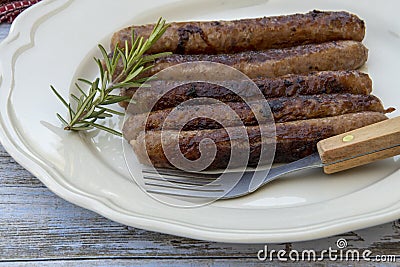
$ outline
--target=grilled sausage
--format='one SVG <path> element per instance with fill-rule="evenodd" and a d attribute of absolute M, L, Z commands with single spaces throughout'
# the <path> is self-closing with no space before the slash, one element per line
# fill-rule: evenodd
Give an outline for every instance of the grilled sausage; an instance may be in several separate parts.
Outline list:
<path fill-rule="evenodd" d="M 189 62 L 204 61 L 214 62 L 224 64 L 235 68 L 251 78 L 266 77 L 277 77 L 289 74 L 305 74 L 313 71 L 336 70 L 354 70 L 359 68 L 367 62 L 368 54 L 368 50 L 362 43 L 353 41 L 340 41 L 313 45 L 306 45 L 282 49 L 274 49 L 262 51 L 253 51 L 236 54 L 206 55 L 174 55 L 163 58 L 157 59 L 154 67 L 145 74 L 147 77 L 153 75 L 164 69 L 177 64 Z M 185 73 L 171 74 L 172 77 L 184 77 Z"/>
<path fill-rule="evenodd" d="M 289 162 L 299 159 L 316 152 L 316 146 L 317 142 L 323 139 L 378 122 L 388 118 L 383 114 L 378 112 L 362 112 L 324 118 L 297 121 L 281 123 L 276 124 L 276 152 L 274 162 L 278 163 Z M 173 140 L 178 134 L 180 149 L 183 155 L 189 160 L 196 160 L 200 158 L 199 143 L 205 139 L 211 139 L 217 147 L 217 153 L 214 160 L 208 169 L 218 169 L 225 168 L 229 162 L 231 149 L 230 139 L 225 129 L 214 129 L 212 130 L 188 131 L 179 132 L 172 130 L 167 130 L 162 132 L 167 140 Z M 165 168 L 173 168 L 165 156 L 163 149 L 169 149 L 175 145 L 168 142 L 161 144 L 161 131 L 150 131 L 146 132 L 141 132 L 137 139 L 130 142 L 139 160 L 143 164 L 153 164 L 154 167 Z M 246 128 L 249 140 L 249 145 L 244 137 L 238 137 L 234 140 L 236 147 L 245 148 L 250 148 L 250 155 L 248 165 L 253 166 L 259 162 L 261 145 L 260 126 L 250 126 Z M 265 129 L 265 134 L 266 146 L 274 137 L 270 129 Z M 230 129 L 234 131 L 239 131 L 238 127 Z M 233 167 L 243 167 L 241 162 L 242 165 L 232 166 Z"/>
<path fill-rule="evenodd" d="M 177 109 L 168 123 L 164 123 L 166 119 L 173 109 L 168 109 L 151 112 L 150 114 L 142 114 L 129 117 L 124 124 L 123 131 L 125 138 L 129 140 L 136 139 L 140 131 L 144 130 L 145 123 L 146 125 L 146 130 L 180 130 L 179 123 L 182 123 L 184 131 L 222 128 L 222 125 L 217 121 L 224 122 L 225 127 L 241 126 L 243 124 L 247 126 L 254 126 L 273 119 L 264 105 L 269 105 L 271 111 L 276 123 L 292 121 L 335 116 L 366 111 L 371 111 L 385 113 L 384 107 L 379 99 L 375 96 L 369 95 L 333 94 L 331 95 L 323 94 L 321 95 L 286 97 L 271 99 L 267 102 L 255 102 L 247 104 L 242 102 L 230 102 L 226 104 L 239 116 L 241 120 L 235 120 L 235 118 L 226 114 L 224 104 L 199 105 L 191 106 L 183 106 Z"/>
<path fill-rule="evenodd" d="M 299 95 L 328 94 L 345 93 L 366 95 L 371 93 L 372 89 L 372 82 L 368 74 L 362 73 L 358 71 L 326 71 L 322 72 L 316 72 L 306 75 L 288 75 L 283 77 L 273 78 L 258 78 L 253 81 L 258 86 L 262 93 L 266 98 L 287 97 Z M 174 82 L 166 81 L 153 81 L 151 89 L 139 92 L 135 98 L 139 100 L 136 106 L 140 105 L 142 110 L 159 110 L 174 107 L 184 102 L 194 98 L 201 97 L 214 98 L 223 102 L 238 102 L 243 101 L 241 96 L 252 98 L 253 91 L 248 89 L 246 81 L 243 86 L 238 82 L 232 82 L 232 86 L 238 89 L 239 94 L 236 94 L 228 88 L 208 83 L 192 83 L 179 86 L 168 92 L 154 105 L 154 96 L 161 94 L 166 85 L 169 89 L 175 87 Z M 132 96 L 137 92 L 137 88 L 122 90 L 121 95 L 126 96 Z M 121 102 L 121 106 L 127 108 L 127 102 Z M 154 91 L 154 94 L 149 93 Z"/>
<path fill-rule="evenodd" d="M 205 54 L 234 53 L 252 50 L 262 50 L 274 48 L 281 48 L 312 43 L 320 43 L 338 40 L 349 40 L 362 41 L 365 34 L 365 24 L 360 18 L 347 12 L 323 12 L 315 10 L 305 14 L 297 14 L 285 16 L 269 17 L 231 21 L 215 21 L 171 23 L 170 27 L 157 43 L 152 46 L 148 53 L 169 52 L 180 54 Z M 111 52 L 116 45 L 124 46 L 126 40 L 130 42 L 133 29 L 136 36 L 141 36 L 148 38 L 155 25 L 145 25 L 128 27 L 114 34 L 111 43 Z"/>
<path fill-rule="evenodd" d="M 240 71 L 251 78 L 267 77 L 272 78 L 282 76 L 289 74 L 306 74 L 314 71 L 337 70 L 354 70 L 359 68 L 364 65 L 368 58 L 368 50 L 362 43 L 354 41 L 335 41 L 326 43 L 305 45 L 287 48 L 245 52 L 234 54 L 204 55 L 178 55 L 176 54 L 155 60 L 153 67 L 139 76 L 142 77 L 149 77 L 167 68 L 181 63 L 194 62 L 212 62 L 224 64 L 232 67 Z M 164 77 L 171 77 L 168 79 L 186 79 L 187 76 L 193 75 L 195 71 L 204 72 L 204 64 L 198 64 L 198 69 L 191 64 L 190 66 L 182 66 L 169 71 L 168 75 L 164 73 Z M 118 75 L 122 70 L 122 62 L 119 62 L 115 75 Z"/>

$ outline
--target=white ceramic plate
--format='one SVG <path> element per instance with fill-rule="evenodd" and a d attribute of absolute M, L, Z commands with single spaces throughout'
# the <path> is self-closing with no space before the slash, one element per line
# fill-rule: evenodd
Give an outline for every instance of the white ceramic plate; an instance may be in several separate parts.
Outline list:
<path fill-rule="evenodd" d="M 149 23 L 162 16 L 170 21 L 189 20 L 230 19 L 305 12 L 313 9 L 334 10 L 347 10 L 355 13 L 367 21 L 368 31 L 365 43 L 370 49 L 370 57 L 367 68 L 374 80 L 375 94 L 381 97 L 386 106 L 399 106 L 400 92 L 397 81 L 400 70 L 400 21 L 397 14 L 400 7 L 398 0 L 365 2 L 341 0 L 321 1 L 275 0 L 265 1 L 259 0 L 235 1 L 215 0 L 147 1 L 129 0 L 107 1 L 89 0 L 46 0 L 19 17 L 12 27 L 9 37 L 0 45 L 0 104 L 1 142 L 10 154 L 54 192 L 71 202 L 91 210 L 120 223 L 144 229 L 199 239 L 229 242 L 246 242 L 250 243 L 295 241 L 319 238 L 383 223 L 400 218 L 400 159 L 391 159 L 333 176 L 324 176 L 321 170 L 310 171 L 275 182 L 250 196 L 228 201 L 219 201 L 205 207 L 192 209 L 176 208 L 164 205 L 147 196 L 131 180 L 123 159 L 121 140 L 106 134 L 96 136 L 69 134 L 61 130 L 55 112 L 65 113 L 65 109 L 48 88 L 51 83 L 66 97 L 76 77 L 93 78 L 97 70 L 91 58 L 97 55 L 97 42 L 107 46 L 111 33 L 125 25 Z"/>

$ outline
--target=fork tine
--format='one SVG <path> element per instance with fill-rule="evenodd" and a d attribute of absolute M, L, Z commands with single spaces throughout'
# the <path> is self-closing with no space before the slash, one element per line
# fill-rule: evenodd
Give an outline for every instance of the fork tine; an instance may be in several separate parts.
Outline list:
<path fill-rule="evenodd" d="M 178 171 L 162 171 L 158 170 L 142 170 L 144 180 L 145 188 L 148 193 L 152 193 L 166 195 L 182 197 L 203 198 L 215 198 L 223 195 L 224 190 L 221 184 L 208 184 L 216 180 L 214 178 L 208 177 L 203 174 L 191 175 L 194 173 L 185 173 Z M 177 176 L 173 176 L 172 172 L 178 174 Z M 161 176 L 162 172 L 165 175 Z"/>
<path fill-rule="evenodd" d="M 179 178 L 171 177 L 149 176 L 144 176 L 144 179 L 147 180 L 162 182 L 164 182 L 175 183 L 184 185 L 201 186 L 206 186 L 204 185 L 213 186 L 220 186 L 220 184 L 210 184 L 210 181 L 204 181 L 187 178 L 183 178 L 177 177 Z"/>
<path fill-rule="evenodd" d="M 142 177 L 144 177 L 144 179 L 154 179 L 162 181 L 193 181 L 198 183 L 207 184 L 208 184 L 217 180 L 215 179 L 205 179 L 187 176 L 186 177 L 182 176 L 164 175 L 150 174 L 146 174 Z"/>
<path fill-rule="evenodd" d="M 182 197 L 203 198 L 214 198 L 219 197 L 221 196 L 223 191 L 208 191 L 188 190 L 183 190 L 181 187 L 180 189 L 174 188 L 158 188 L 156 189 L 146 189 L 147 193 L 152 193 L 166 195 Z"/>
<path fill-rule="evenodd" d="M 195 186 L 189 186 L 169 184 L 162 184 L 158 183 L 146 182 L 145 184 L 146 186 L 157 187 L 167 188 L 181 190 L 193 191 L 212 192 L 223 192 L 223 189 L 218 189 L 217 187 L 211 188 Z"/>
<path fill-rule="evenodd" d="M 219 177 L 219 174 L 205 174 L 201 173 L 185 172 L 177 170 L 163 169 L 142 169 L 142 173 L 154 174 L 161 175 L 177 177 L 192 178 L 207 180 L 214 180 Z"/>

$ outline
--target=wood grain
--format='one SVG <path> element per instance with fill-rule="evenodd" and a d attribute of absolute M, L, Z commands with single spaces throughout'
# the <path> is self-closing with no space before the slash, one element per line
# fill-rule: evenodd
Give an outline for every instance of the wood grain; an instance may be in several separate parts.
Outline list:
<path fill-rule="evenodd" d="M 357 157 L 344 161 L 329 165 L 324 167 L 324 172 L 327 174 L 331 174 L 339 172 L 353 168 L 358 167 L 380 160 L 388 158 L 393 157 L 400 154 L 400 146 L 395 147 L 370 154 Z"/>
<path fill-rule="evenodd" d="M 324 168 L 325 173 L 329 174 L 345 170 L 373 162 L 377 160 L 392 157 L 400 154 L 400 117 L 396 117 L 345 133 L 320 141 L 317 145 L 322 162 L 329 165 Z M 342 161 L 344 159 L 348 159 L 350 160 Z"/>
<path fill-rule="evenodd" d="M 253 245 L 228 244 L 199 241 L 141 230 L 125 226 L 108 220 L 92 212 L 73 205 L 61 199 L 51 192 L 37 179 L 13 160 L 0 144 L 0 266 L 136 266 L 276 266 L 277 261 L 270 263 L 266 262 L 260 263 L 256 257 L 258 251 L 263 248 L 265 244 Z M 308 249 L 314 249 L 318 251 L 331 247 L 335 248 L 337 239 L 344 238 L 348 241 L 349 248 L 370 249 L 375 254 L 400 255 L 400 220 L 371 228 L 313 241 L 285 244 L 276 244 L 270 245 L 271 249 L 299 250 Z M 322 262 L 320 266 L 376 266 L 376 264 L 336 262 Z M 0 39 L 6 37 L 9 25 L 0 25 Z M 284 266 L 304 266 L 304 262 L 293 264 L 280 264 Z"/>

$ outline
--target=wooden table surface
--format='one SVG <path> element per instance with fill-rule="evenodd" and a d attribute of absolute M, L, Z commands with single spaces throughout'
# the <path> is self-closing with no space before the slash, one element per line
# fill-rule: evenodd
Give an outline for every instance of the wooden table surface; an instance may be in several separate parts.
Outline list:
<path fill-rule="evenodd" d="M 207 242 L 166 235 L 128 227 L 108 220 L 97 214 L 73 205 L 58 197 L 50 191 L 36 178 L 14 161 L 0 144 L 0 266 L 51 266 L 56 265 L 71 266 L 171 266 L 273 266 L 277 263 L 259 262 L 257 258 L 257 252 L 264 248 L 264 244 L 254 245 L 237 245 Z M 369 249 L 376 255 L 400 255 L 400 220 L 368 229 L 361 230 L 319 240 L 295 243 L 270 245 L 270 249 L 295 249 L 301 251 L 305 249 L 314 249 L 318 251 L 331 247 L 335 249 L 338 238 L 346 238 L 349 248 Z M 0 24 L 0 41 L 6 37 L 10 26 L 5 24 Z M 350 262 L 335 262 L 323 261 L 330 266 L 348 266 L 356 263 Z M 357 266 L 382 266 L 381 263 L 357 263 Z M 290 263 L 291 266 L 304 266 L 304 263 Z M 400 263 L 400 258 L 396 260 Z"/>

